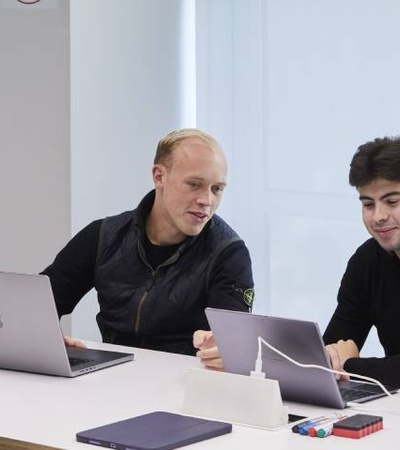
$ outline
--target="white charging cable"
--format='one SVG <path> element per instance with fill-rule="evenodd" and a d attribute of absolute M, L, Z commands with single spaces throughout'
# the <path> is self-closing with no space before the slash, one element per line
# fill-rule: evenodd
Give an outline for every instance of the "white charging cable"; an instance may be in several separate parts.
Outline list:
<path fill-rule="evenodd" d="M 369 377 L 333 369 L 318 365 L 312 364 L 304 364 L 299 362 L 295 360 L 276 348 L 272 345 L 259 336 L 258 339 L 258 350 L 257 357 L 255 363 L 255 367 L 254 371 L 251 371 L 250 375 L 257 377 L 265 377 L 265 374 L 262 370 L 262 343 L 271 350 L 298 367 L 304 368 L 317 369 L 329 372 L 334 374 L 355 377 L 378 385 L 387 396 L 391 397 L 395 400 L 400 401 L 400 399 L 396 397 L 390 392 L 387 389 L 382 383 L 375 379 Z"/>

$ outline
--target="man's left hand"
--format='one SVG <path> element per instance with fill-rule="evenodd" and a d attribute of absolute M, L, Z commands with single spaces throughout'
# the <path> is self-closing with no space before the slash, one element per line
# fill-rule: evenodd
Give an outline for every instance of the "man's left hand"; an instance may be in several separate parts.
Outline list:
<path fill-rule="evenodd" d="M 210 369 L 224 371 L 223 362 L 217 346 L 215 340 L 211 331 L 197 330 L 193 336 L 193 346 L 199 350 L 196 355 L 201 361 L 204 367 Z"/>
<path fill-rule="evenodd" d="M 67 347 L 86 348 L 86 346 L 84 343 L 69 336 L 64 336 L 64 342 Z"/>

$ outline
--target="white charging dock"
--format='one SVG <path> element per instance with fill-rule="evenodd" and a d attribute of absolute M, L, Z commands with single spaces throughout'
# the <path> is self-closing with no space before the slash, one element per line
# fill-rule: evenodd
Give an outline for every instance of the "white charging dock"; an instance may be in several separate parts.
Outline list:
<path fill-rule="evenodd" d="M 288 424 L 288 409 L 283 405 L 278 381 L 264 378 L 247 376 L 204 369 L 190 368 L 185 375 L 185 387 L 183 409 L 184 414 L 227 422 L 236 424 L 261 428 L 272 429 Z"/>

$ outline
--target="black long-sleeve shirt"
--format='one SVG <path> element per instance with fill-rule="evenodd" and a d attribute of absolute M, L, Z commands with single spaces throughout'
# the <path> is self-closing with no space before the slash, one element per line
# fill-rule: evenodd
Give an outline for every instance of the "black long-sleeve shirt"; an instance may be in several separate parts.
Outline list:
<path fill-rule="evenodd" d="M 351 358 L 346 361 L 344 369 L 349 372 L 372 377 L 388 385 L 395 387 L 400 387 L 400 260 L 394 253 L 383 250 L 375 240 L 371 238 L 359 247 L 349 261 L 338 292 L 338 302 L 337 307 L 328 325 L 323 337 L 326 344 L 334 343 L 341 339 L 353 339 L 360 351 L 361 350 L 372 327 L 376 327 L 378 336 L 385 353 L 385 357 L 367 357 Z"/>

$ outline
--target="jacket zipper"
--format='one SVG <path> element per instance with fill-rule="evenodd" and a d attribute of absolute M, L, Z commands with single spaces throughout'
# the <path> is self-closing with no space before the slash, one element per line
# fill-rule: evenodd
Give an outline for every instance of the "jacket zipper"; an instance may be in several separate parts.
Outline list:
<path fill-rule="evenodd" d="M 135 334 L 138 334 L 141 312 L 143 304 L 148 296 L 149 292 L 150 291 L 145 291 L 140 300 L 139 303 L 136 316 L 135 327 Z"/>
<path fill-rule="evenodd" d="M 154 270 L 148 263 L 143 252 L 140 244 L 138 243 L 139 250 L 139 254 L 144 264 L 148 266 L 152 271 L 153 280 L 151 285 L 143 294 L 140 300 L 138 305 L 135 323 L 134 330 L 136 335 L 138 334 L 139 330 L 141 316 L 141 312 L 144 304 L 149 295 L 150 291 L 153 286 L 158 272 L 161 267 L 167 266 L 172 264 L 179 258 L 180 254 L 179 252 L 174 253 L 171 257 L 161 264 Z"/>

